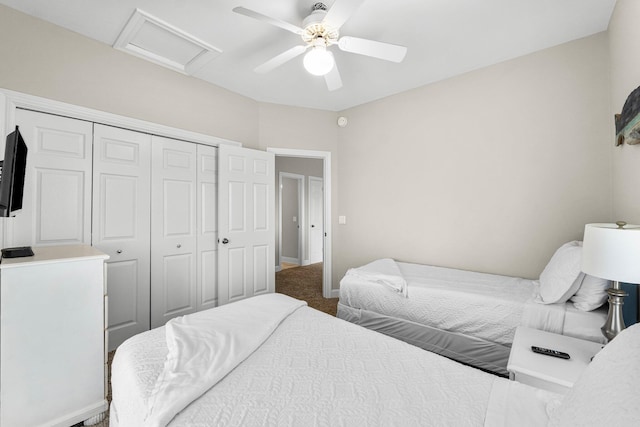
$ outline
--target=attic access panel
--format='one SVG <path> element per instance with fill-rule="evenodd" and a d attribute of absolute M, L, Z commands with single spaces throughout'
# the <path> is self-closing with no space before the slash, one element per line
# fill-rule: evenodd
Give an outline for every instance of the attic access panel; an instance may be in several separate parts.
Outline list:
<path fill-rule="evenodd" d="M 115 48 L 188 75 L 192 75 L 210 61 L 222 53 L 220 49 L 210 45 L 183 31 L 137 8 L 118 37 L 113 46 Z"/>

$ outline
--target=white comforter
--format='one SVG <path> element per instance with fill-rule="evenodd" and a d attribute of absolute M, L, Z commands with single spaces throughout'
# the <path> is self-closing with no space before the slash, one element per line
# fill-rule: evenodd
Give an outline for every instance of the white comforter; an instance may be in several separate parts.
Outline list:
<path fill-rule="evenodd" d="M 160 427 L 168 424 L 175 415 L 213 386 L 258 348 L 273 332 L 282 321 L 294 311 L 307 303 L 279 294 L 269 294 L 244 301 L 240 304 L 223 306 L 216 310 L 209 310 L 173 319 L 166 324 L 166 340 L 168 352 L 164 366 L 146 403 L 144 427 Z"/>
<path fill-rule="evenodd" d="M 292 312 L 257 349 L 216 384 L 178 413 L 169 424 L 173 427 L 184 426 L 422 426 L 432 425 L 481 426 L 488 415 L 492 425 L 501 424 L 505 414 L 499 409 L 508 393 L 499 392 L 509 385 L 508 381 L 457 363 L 429 352 L 305 307 Z M 112 384 L 113 396 L 110 421 L 112 426 L 142 426 L 147 409 L 147 404 L 163 371 L 169 350 L 164 327 L 132 337 L 119 347 L 112 365 Z M 533 407 L 535 419 L 545 419 L 544 402 Z M 526 399 L 540 400 L 536 390 L 530 389 Z M 498 390 L 498 398 L 491 398 L 493 388 Z M 496 401 L 495 408 L 489 411 L 490 401 Z"/>
<path fill-rule="evenodd" d="M 571 312 L 571 322 L 567 322 L 567 304 L 542 305 L 534 302 L 539 283 L 532 280 L 425 265 L 397 262 L 390 259 L 381 259 L 358 268 L 349 270 L 341 282 L 340 293 L 340 302 L 353 308 L 364 309 L 377 313 L 483 339 L 488 341 L 505 345 L 511 345 L 516 327 L 520 325 L 597 341 L 603 338 L 598 327 L 588 329 L 579 326 L 587 322 L 600 325 L 605 321 L 599 312 Z M 397 292 L 389 292 L 389 286 L 379 286 L 381 281 L 371 280 L 379 273 L 388 283 L 391 269 L 390 263 L 396 264 L 397 275 L 395 283 L 406 282 L 402 295 Z M 573 321 L 573 317 L 582 317 L 577 321 Z M 585 318 L 596 318 L 592 322 Z"/>

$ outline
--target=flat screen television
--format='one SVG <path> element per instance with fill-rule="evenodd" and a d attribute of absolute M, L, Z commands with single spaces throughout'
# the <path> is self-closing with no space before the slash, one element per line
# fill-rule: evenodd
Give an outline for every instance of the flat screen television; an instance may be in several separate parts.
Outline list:
<path fill-rule="evenodd" d="M 27 151 L 27 147 L 19 131 L 18 125 L 15 130 L 7 136 L 6 141 L 4 160 L 0 162 L 0 216 L 5 217 L 9 217 L 14 212 L 22 208 L 23 193 L 26 167 Z"/>

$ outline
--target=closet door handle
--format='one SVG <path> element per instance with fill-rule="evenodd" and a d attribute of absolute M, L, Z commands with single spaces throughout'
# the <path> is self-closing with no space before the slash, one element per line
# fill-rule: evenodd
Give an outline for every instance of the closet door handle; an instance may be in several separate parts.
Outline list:
<path fill-rule="evenodd" d="M 226 238 L 223 238 L 222 243 L 223 244 L 228 244 L 229 242 L 230 241 Z"/>

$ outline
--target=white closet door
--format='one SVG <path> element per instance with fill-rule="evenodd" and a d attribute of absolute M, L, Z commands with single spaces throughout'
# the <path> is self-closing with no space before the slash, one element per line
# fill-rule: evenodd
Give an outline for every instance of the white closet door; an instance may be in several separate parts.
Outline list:
<path fill-rule="evenodd" d="M 197 186 L 198 190 L 197 201 L 197 251 L 198 255 L 197 262 L 197 311 L 215 307 L 218 301 L 217 281 L 218 259 L 218 246 L 217 242 L 218 234 L 217 196 L 217 147 L 197 145 Z"/>
<path fill-rule="evenodd" d="M 97 124 L 94 129 L 93 206 L 92 244 L 110 256 L 107 262 L 108 316 L 108 332 L 109 350 L 113 350 L 126 339 L 150 328 L 150 191 L 151 135 Z"/>
<path fill-rule="evenodd" d="M 7 233 L 7 244 L 13 246 L 27 245 L 36 246 L 67 244 L 90 244 L 91 234 L 92 123 L 43 113 L 16 109 L 16 120 L 28 148 L 27 165 L 22 210 L 18 212 Z"/>
<path fill-rule="evenodd" d="M 274 219 L 275 186 L 274 157 L 272 153 L 225 145 L 221 145 L 218 150 L 219 166 L 219 245 L 218 297 L 220 305 L 256 295 L 275 291 L 275 261 L 274 250 L 275 242 Z"/>
<path fill-rule="evenodd" d="M 324 210 L 323 205 L 324 196 L 323 193 L 323 178 L 309 176 L 309 262 L 313 264 L 323 261 L 324 222 L 323 215 Z"/>
<path fill-rule="evenodd" d="M 154 136 L 152 140 L 152 200 L 151 235 L 151 327 L 157 327 L 174 317 L 196 312 L 196 144 Z"/>

